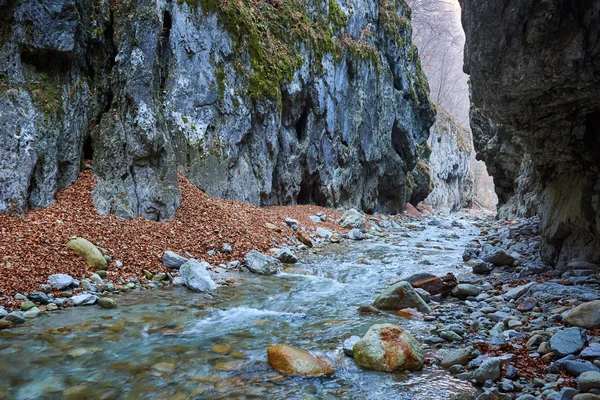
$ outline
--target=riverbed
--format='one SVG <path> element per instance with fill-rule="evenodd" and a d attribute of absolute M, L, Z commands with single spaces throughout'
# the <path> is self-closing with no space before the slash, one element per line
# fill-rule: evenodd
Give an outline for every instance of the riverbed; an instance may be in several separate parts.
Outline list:
<path fill-rule="evenodd" d="M 400 278 L 419 272 L 441 275 L 451 272 L 458 276 L 468 271 L 458 266 L 465 245 L 480 232 L 469 220 L 455 215 L 430 226 L 431 220 L 386 230 L 387 237 L 331 244 L 298 253 L 301 262 L 270 278 L 242 273 L 234 275 L 236 283 L 207 294 L 194 293 L 181 287 L 138 291 L 117 296 L 119 308 L 106 311 L 95 306 L 67 309 L 47 314 L 12 330 L 0 332 L 0 398 L 15 399 L 271 399 L 449 399 L 456 395 L 476 392 L 471 384 L 454 377 L 434 364 L 416 373 L 384 373 L 364 370 L 342 352 L 342 341 L 352 335 L 362 336 L 374 323 L 393 323 L 408 329 L 423 345 L 427 358 L 435 354 L 422 342 L 436 323 L 403 319 L 391 313 L 360 315 L 357 308 L 371 303 L 383 288 Z M 278 344 L 285 344 L 328 356 L 336 366 L 336 373 L 330 378 L 300 378 L 283 376 L 269 367 L 266 360 L 267 347 Z M 450 226 L 453 219 L 460 223 Z"/>

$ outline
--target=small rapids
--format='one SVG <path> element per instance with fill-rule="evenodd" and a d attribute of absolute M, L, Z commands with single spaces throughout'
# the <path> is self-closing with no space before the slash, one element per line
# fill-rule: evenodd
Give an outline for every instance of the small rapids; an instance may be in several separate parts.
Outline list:
<path fill-rule="evenodd" d="M 120 306 L 114 310 L 104 310 L 95 306 L 83 307 L 50 313 L 9 331 L 0 332 L 0 399 L 390 399 L 450 399 L 456 395 L 476 392 L 469 383 L 454 378 L 446 371 L 435 366 L 427 366 L 420 372 L 408 374 L 365 371 L 341 351 L 341 342 L 352 335 L 363 335 L 372 324 L 393 323 L 408 329 L 420 342 L 435 323 L 402 319 L 391 313 L 379 315 L 360 315 L 356 308 L 370 304 L 386 285 L 417 272 L 429 272 L 440 275 L 452 272 L 457 275 L 467 271 L 457 268 L 464 247 L 479 231 L 465 219 L 461 220 L 465 229 L 450 226 L 450 222 L 461 217 L 453 215 L 435 227 L 424 221 L 414 226 L 388 231 L 388 237 L 326 245 L 311 252 L 297 253 L 302 261 L 271 277 L 242 274 L 235 275 L 236 283 L 207 295 L 180 288 L 146 290 L 115 297 Z M 266 348 L 278 344 L 285 344 L 328 356 L 336 364 L 336 373 L 330 378 L 298 378 L 282 376 L 270 368 L 266 361 Z M 424 345 L 426 357 L 436 353 Z"/>

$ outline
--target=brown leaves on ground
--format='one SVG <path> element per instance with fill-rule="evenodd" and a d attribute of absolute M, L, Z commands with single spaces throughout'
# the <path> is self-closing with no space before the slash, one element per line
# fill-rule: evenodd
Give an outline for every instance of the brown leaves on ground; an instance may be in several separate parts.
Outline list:
<path fill-rule="evenodd" d="M 57 194 L 56 203 L 47 208 L 29 211 L 24 216 L 0 215 L 0 297 L 39 290 L 49 275 L 60 273 L 70 274 L 77 279 L 94 272 L 84 261 L 65 245 L 70 237 L 75 236 L 86 238 L 96 245 L 107 250 L 111 258 L 108 270 L 108 277 L 116 282 L 120 279 L 126 282 L 131 277 L 141 278 L 143 268 L 155 272 L 166 271 L 159 260 L 164 250 L 171 250 L 183 255 L 203 259 L 213 264 L 242 259 L 245 253 L 251 250 L 267 251 L 274 246 L 273 238 L 281 243 L 293 240 L 294 232 L 282 223 L 286 217 L 294 218 L 310 231 L 322 226 L 334 231 L 341 231 L 336 221 L 341 216 L 340 212 L 316 206 L 294 206 L 262 208 L 244 203 L 209 197 L 181 175 L 179 179 L 182 195 L 181 204 L 173 219 L 163 222 L 151 221 L 138 217 L 130 221 L 122 221 L 114 216 L 98 216 L 90 194 L 95 185 L 95 178 L 90 170 L 81 173 L 77 182 Z M 324 211 L 328 217 L 328 222 L 318 224 L 311 221 L 308 216 Z M 219 252 L 224 242 L 231 244 L 233 248 L 231 255 Z M 282 228 L 281 234 L 267 228 L 266 222 Z M 115 260 L 123 261 L 123 267 L 119 268 L 115 265 Z M 216 255 L 210 256 L 206 253 L 210 250 L 217 250 Z M 9 299 L 4 305 L 15 304 Z"/>

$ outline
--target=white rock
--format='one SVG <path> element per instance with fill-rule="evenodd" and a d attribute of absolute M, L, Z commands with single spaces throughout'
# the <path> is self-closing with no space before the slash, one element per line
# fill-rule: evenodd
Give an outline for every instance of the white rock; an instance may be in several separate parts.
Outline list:
<path fill-rule="evenodd" d="M 213 290 L 217 288 L 216 283 L 211 278 L 207 270 L 211 265 L 204 261 L 199 261 L 192 259 L 189 260 L 180 267 L 182 278 L 186 286 L 193 291 L 201 292 L 209 290 Z"/>
<path fill-rule="evenodd" d="M 96 303 L 98 299 L 98 297 L 92 294 L 91 294 L 85 293 L 87 294 L 82 294 L 74 296 L 70 299 L 74 306 L 76 306 L 91 305 Z"/>
<path fill-rule="evenodd" d="M 177 269 L 181 267 L 182 265 L 188 261 L 188 259 L 177 254 L 172 251 L 165 251 L 163 254 L 162 258 L 162 262 L 165 267 L 173 269 Z"/>
<path fill-rule="evenodd" d="M 320 227 L 319 226 L 316 230 L 316 235 L 322 238 L 328 239 L 332 237 L 333 235 L 333 233 L 327 229 Z"/>
<path fill-rule="evenodd" d="M 103 284 L 103 280 L 102 279 L 98 274 L 95 273 L 91 275 L 89 279 L 94 283 L 98 285 L 102 285 Z"/>
<path fill-rule="evenodd" d="M 48 282 L 54 289 L 59 290 L 63 290 L 68 288 L 69 287 L 74 283 L 74 279 L 70 275 L 64 274 L 53 274 L 55 275 L 51 275 L 48 279 Z"/>

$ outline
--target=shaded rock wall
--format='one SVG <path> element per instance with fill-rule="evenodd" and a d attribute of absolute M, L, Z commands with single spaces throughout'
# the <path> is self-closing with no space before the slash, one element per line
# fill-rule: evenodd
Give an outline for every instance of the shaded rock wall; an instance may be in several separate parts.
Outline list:
<path fill-rule="evenodd" d="M 474 180 L 471 170 L 472 138 L 468 128 L 460 125 L 444 110 L 439 109 L 435 123 L 432 127 L 428 143 L 431 148 L 431 154 L 429 158 L 429 167 L 434 183 L 434 188 L 424 202 L 436 209 L 447 212 L 458 211 L 465 207 L 470 207 L 474 199 Z"/>
<path fill-rule="evenodd" d="M 462 17 L 467 39 L 465 57 L 465 71 L 471 75 L 473 104 L 471 118 L 476 150 L 494 178 L 500 202 L 500 215 L 505 217 L 539 214 L 543 227 L 544 245 L 541 253 L 547 261 L 561 265 L 575 256 L 600 262 L 600 178 L 600 96 L 600 3 L 592 0 L 575 1 L 555 0 L 540 2 L 531 0 L 519 1 L 494 0 L 485 2 L 462 0 Z"/>
<path fill-rule="evenodd" d="M 112 212 L 126 219 L 137 215 L 156 220 L 171 218 L 179 205 L 178 169 L 209 194 L 263 205 L 313 203 L 329 206 L 357 206 L 366 211 L 400 211 L 407 200 L 418 202 L 429 193 L 430 179 L 417 165 L 435 115 L 415 47 L 411 44 L 410 9 L 400 0 L 358 0 L 261 3 L 262 25 L 253 20 L 259 15 L 249 1 L 240 3 L 245 9 L 228 9 L 213 1 L 150 1 L 0 0 L 0 149 L 0 213 L 51 205 L 56 191 L 74 182 L 86 159 L 91 159 L 98 182 L 93 197 L 100 214 Z M 289 26 L 282 27 L 278 16 L 291 11 Z M 287 37 L 299 38 L 295 46 L 284 46 Z M 250 21 L 232 19 L 249 15 Z"/>

